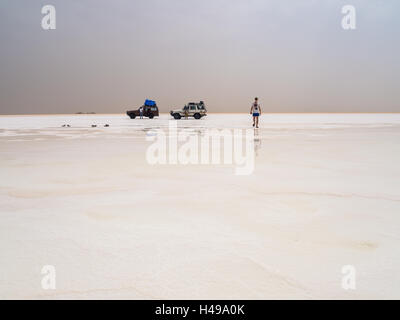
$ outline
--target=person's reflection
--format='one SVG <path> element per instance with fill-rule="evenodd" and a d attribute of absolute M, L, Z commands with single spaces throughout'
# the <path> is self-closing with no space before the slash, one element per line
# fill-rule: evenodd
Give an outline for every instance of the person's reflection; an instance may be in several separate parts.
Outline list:
<path fill-rule="evenodd" d="M 261 148 L 261 143 L 262 145 L 261 139 L 259 134 L 259 130 L 260 129 L 256 128 L 254 130 L 254 147 L 255 155 L 258 156 L 258 153 Z"/>

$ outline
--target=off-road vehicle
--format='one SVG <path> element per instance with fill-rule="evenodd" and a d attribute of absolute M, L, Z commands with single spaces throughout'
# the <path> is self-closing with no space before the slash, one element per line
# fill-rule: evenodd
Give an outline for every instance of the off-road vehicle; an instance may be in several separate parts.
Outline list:
<path fill-rule="evenodd" d="M 156 115 L 158 118 L 159 114 L 159 111 L 157 105 L 155 101 L 146 99 L 144 105 L 142 106 L 143 110 L 143 117 L 147 117 L 151 119 L 155 117 Z M 140 108 L 136 109 L 138 110 L 134 110 L 128 111 L 126 112 L 128 116 L 132 119 L 136 119 L 135 118 L 140 116 Z"/>
<path fill-rule="evenodd" d="M 200 119 L 205 116 L 207 115 L 207 111 L 205 107 L 204 101 L 200 101 L 199 103 L 190 102 L 181 109 L 177 110 L 174 110 L 170 111 L 171 116 L 172 116 L 176 119 L 180 119 L 183 117 L 193 117 L 196 119 Z"/>

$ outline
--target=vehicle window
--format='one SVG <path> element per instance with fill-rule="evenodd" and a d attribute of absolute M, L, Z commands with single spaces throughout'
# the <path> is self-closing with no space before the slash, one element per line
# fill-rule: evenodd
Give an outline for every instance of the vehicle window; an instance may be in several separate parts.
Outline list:
<path fill-rule="evenodd" d="M 157 108 L 155 107 L 151 107 L 152 112 L 153 111 L 157 111 Z"/>
<path fill-rule="evenodd" d="M 196 106 L 190 106 L 190 110 L 196 110 Z"/>

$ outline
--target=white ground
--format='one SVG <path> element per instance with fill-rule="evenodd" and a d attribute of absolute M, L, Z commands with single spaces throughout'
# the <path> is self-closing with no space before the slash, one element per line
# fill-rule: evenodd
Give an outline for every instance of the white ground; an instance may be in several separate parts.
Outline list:
<path fill-rule="evenodd" d="M 145 139 L 151 128 L 167 128 L 169 115 L 153 120 L 131 120 L 122 115 L 0 117 L 0 298 L 31 298 L 57 299 L 70 298 L 207 299 L 344 298 L 400 298 L 400 114 L 347 114 L 269 115 L 265 114 L 255 139 L 256 157 L 254 174 L 247 176 L 235 176 L 232 166 L 216 165 L 149 165 L 144 155 L 150 143 Z M 179 128 L 190 127 L 201 133 L 208 128 L 249 128 L 249 115 L 232 115 L 211 115 L 201 120 L 180 120 Z M 43 265 L 54 265 L 56 269 L 56 290 L 44 290 L 41 286 Z M 356 271 L 356 290 L 344 290 L 341 286 L 343 265 L 353 265 Z M 61 128 L 61 124 L 70 124 L 72 128 Z M 90 124 L 99 124 L 98 128 L 90 128 Z"/>

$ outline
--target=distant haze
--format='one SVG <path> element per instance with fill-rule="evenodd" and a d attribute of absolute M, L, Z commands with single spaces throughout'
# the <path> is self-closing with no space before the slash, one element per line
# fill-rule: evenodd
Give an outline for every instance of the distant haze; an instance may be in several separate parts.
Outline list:
<path fill-rule="evenodd" d="M 71 113 L 79 112 L 118 113 L 140 106 L 147 97 L 156 100 L 162 112 L 183 106 L 186 102 L 204 100 L 210 112 L 247 112 L 254 97 L 258 96 L 265 112 L 400 112 L 400 0 L 324 0 L 195 0 L 69 0 L 0 0 L 0 114 Z M 341 25 L 342 5 L 351 4 L 357 9 L 356 30 L 344 30 Z M 56 30 L 42 30 L 42 5 L 53 4 L 56 9 Z"/>

